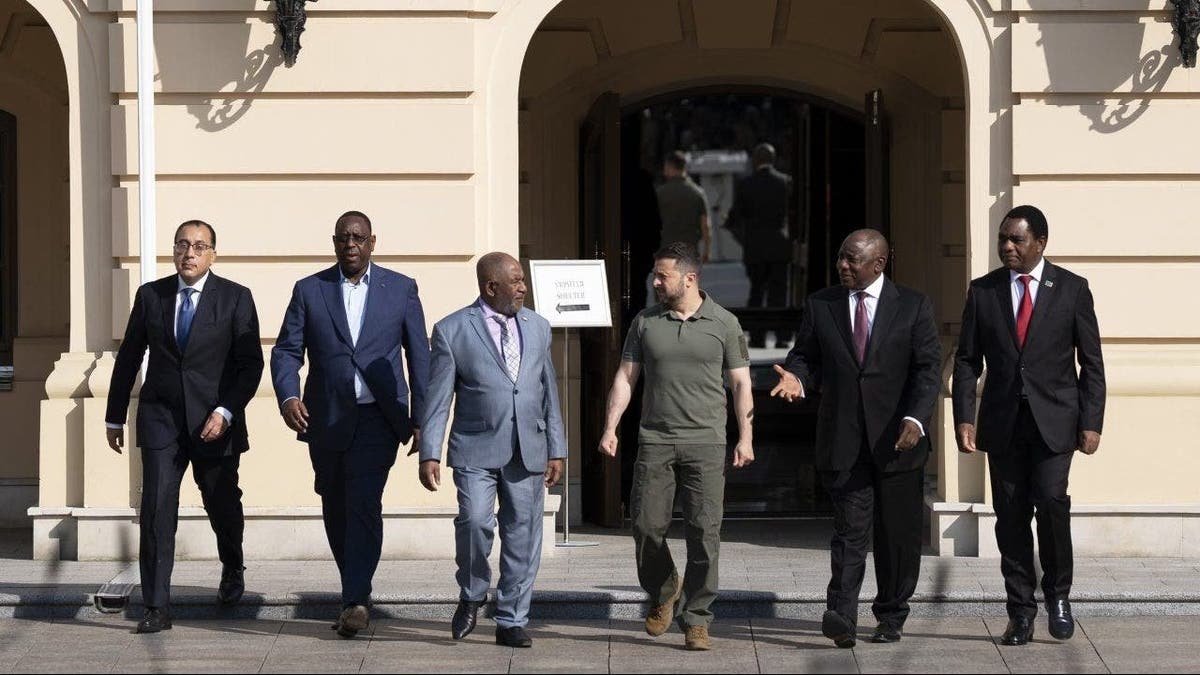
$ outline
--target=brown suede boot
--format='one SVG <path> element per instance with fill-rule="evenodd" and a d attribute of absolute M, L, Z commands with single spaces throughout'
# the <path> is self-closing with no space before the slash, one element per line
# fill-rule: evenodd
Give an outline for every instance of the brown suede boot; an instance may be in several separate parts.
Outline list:
<path fill-rule="evenodd" d="M 701 625 L 697 626 L 687 626 L 685 634 L 685 648 L 690 651 L 706 651 L 711 649 L 711 643 L 708 631 L 706 626 Z"/>
<path fill-rule="evenodd" d="M 653 607 L 645 620 L 645 629 L 648 634 L 655 637 L 662 635 L 668 630 L 674 615 L 674 607 L 682 592 L 682 580 L 676 577 L 676 585 L 673 594 L 665 603 Z"/>

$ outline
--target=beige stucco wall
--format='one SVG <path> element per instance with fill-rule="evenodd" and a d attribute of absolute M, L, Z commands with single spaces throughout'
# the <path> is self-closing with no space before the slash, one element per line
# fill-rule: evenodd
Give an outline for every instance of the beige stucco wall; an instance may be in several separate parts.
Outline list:
<path fill-rule="evenodd" d="M 1198 463 L 1183 440 L 1194 436 L 1200 400 L 1200 323 L 1158 289 L 1190 286 L 1200 255 L 1187 208 L 1196 194 L 1196 136 L 1187 132 L 1200 109 L 1196 72 L 1178 68 L 1166 11 L 1141 0 L 863 0 L 817 3 L 776 0 L 569 0 L 553 30 L 538 31 L 558 0 L 345 0 L 312 4 L 298 64 L 281 66 L 266 0 L 159 0 L 157 7 L 160 274 L 170 269 L 165 245 L 176 222 L 204 217 L 220 230 L 218 272 L 254 288 L 268 349 L 294 279 L 330 264 L 327 240 L 335 216 L 350 207 L 366 210 L 376 222 L 379 262 L 418 278 L 430 323 L 471 299 L 474 256 L 498 248 L 531 257 L 567 255 L 573 248 L 575 189 L 574 126 L 597 93 L 614 88 L 630 101 L 686 83 L 747 81 L 812 92 L 857 108 L 865 91 L 881 85 L 894 116 L 893 214 L 901 278 L 932 293 L 947 339 L 954 332 L 964 285 L 995 265 L 992 241 L 1000 215 L 1014 203 L 1041 203 L 1051 219 L 1050 257 L 1092 279 L 1110 366 L 1109 419 L 1101 455 L 1078 460 L 1071 489 L 1077 504 L 1196 504 Z M 45 385 L 37 458 L 41 507 L 128 507 L 136 501 L 137 459 L 111 454 L 100 435 L 108 371 L 138 273 L 134 0 L 32 0 L 59 42 L 65 77 L 66 186 L 57 185 L 69 235 L 69 343 Z M 306 451 L 283 429 L 266 381 L 248 412 L 254 448 L 246 460 L 242 481 L 249 506 L 315 505 Z M 945 428 L 937 466 L 939 498 L 949 504 L 986 502 L 982 461 L 955 454 Z M 390 506 L 446 506 L 453 494 L 428 495 L 416 485 L 414 459 L 399 460 L 385 499 Z M 29 311 L 47 335 L 62 335 L 62 303 L 36 303 Z M 603 54 L 590 41 L 596 23 L 606 28 Z M 15 464 L 34 465 L 28 449 Z"/>

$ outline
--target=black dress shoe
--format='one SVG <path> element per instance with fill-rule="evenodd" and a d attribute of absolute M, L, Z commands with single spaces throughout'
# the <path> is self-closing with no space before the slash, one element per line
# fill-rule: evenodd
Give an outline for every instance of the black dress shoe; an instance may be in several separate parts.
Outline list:
<path fill-rule="evenodd" d="M 506 628 L 497 626 L 495 636 L 496 644 L 509 647 L 518 648 L 528 648 L 532 646 L 532 640 L 522 626 L 517 626 Z"/>
<path fill-rule="evenodd" d="M 167 610 L 158 608 L 147 608 L 143 618 L 138 624 L 135 633 L 155 633 L 166 630 L 171 630 L 172 626 L 170 614 Z"/>
<path fill-rule="evenodd" d="M 899 642 L 902 636 L 900 630 L 885 622 L 880 622 L 877 626 L 871 638 L 871 642 L 876 643 L 892 643 Z"/>
<path fill-rule="evenodd" d="M 452 638 L 455 640 L 462 640 L 476 628 L 478 611 L 483 602 L 465 601 L 460 600 L 453 616 L 452 621 Z"/>
<path fill-rule="evenodd" d="M 856 645 L 855 626 L 834 610 L 827 610 L 824 614 L 822 620 L 822 634 L 833 641 L 838 648 L 850 648 Z"/>
<path fill-rule="evenodd" d="M 1034 630 L 1032 621 L 1029 617 L 1020 616 L 1009 619 L 1006 629 L 1001 638 L 1001 644 L 1007 646 L 1019 646 L 1027 644 L 1032 639 Z"/>
<path fill-rule="evenodd" d="M 218 604 L 226 606 L 236 604 L 243 596 L 245 587 L 244 580 L 244 566 L 223 566 L 222 574 L 217 596 Z"/>
<path fill-rule="evenodd" d="M 1073 636 L 1075 625 L 1069 600 L 1055 600 L 1047 603 L 1047 610 L 1049 617 L 1049 632 L 1052 637 L 1061 640 L 1067 640 Z"/>

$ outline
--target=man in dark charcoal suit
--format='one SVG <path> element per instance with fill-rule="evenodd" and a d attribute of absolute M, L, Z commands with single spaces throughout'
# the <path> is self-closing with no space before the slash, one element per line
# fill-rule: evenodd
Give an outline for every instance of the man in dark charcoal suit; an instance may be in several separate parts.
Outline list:
<path fill-rule="evenodd" d="M 341 577 L 343 609 L 334 627 L 343 638 L 351 638 L 369 625 L 369 604 L 373 577 L 383 550 L 382 494 L 400 445 L 419 435 L 416 423 L 423 409 L 429 369 L 429 344 L 416 282 L 412 278 L 370 263 L 376 240 L 369 217 L 359 211 L 349 211 L 337 219 L 332 237 L 337 264 L 297 282 L 271 357 L 272 379 L 284 421 L 308 446 L 315 477 L 315 490 L 321 497 L 325 531 Z M 299 372 L 307 352 L 310 370 L 302 393 Z M 406 386 L 401 360 L 402 348 L 410 377 Z"/>
<path fill-rule="evenodd" d="M 124 443 L 124 426 L 133 385 L 148 348 L 150 362 L 139 396 L 136 427 L 143 468 L 139 558 L 145 615 L 136 628 L 139 634 L 171 629 L 169 605 L 181 480 L 190 464 L 217 541 L 223 569 L 217 597 L 221 604 L 235 604 L 244 592 L 242 537 L 244 522 L 238 476 L 240 456 L 249 446 L 244 411 L 259 385 L 264 365 L 256 309 L 250 290 L 209 272 L 216 257 L 216 232 L 209 224 L 194 219 L 177 227 L 173 249 L 176 274 L 139 287 L 113 371 L 106 414 L 107 437 L 110 447 L 119 453 Z"/>
<path fill-rule="evenodd" d="M 952 391 L 957 440 L 961 452 L 987 451 L 996 520 L 996 534 L 1008 599 L 1009 624 L 1000 642 L 1012 646 L 1026 644 L 1032 637 L 1037 608 L 1031 520 L 1036 513 L 1039 555 L 1043 572 L 1042 585 L 1049 616 L 1049 634 L 1058 639 L 1069 639 L 1075 629 L 1069 601 L 1073 570 L 1068 474 L 1075 450 L 1091 455 L 1097 451 L 1103 424 L 1106 390 L 1100 335 L 1088 281 L 1043 259 L 1049 226 L 1043 213 L 1033 206 L 1017 206 L 1006 215 L 998 234 L 998 254 L 1004 266 L 970 283 L 955 361 Z M 976 428 L 976 391 L 986 364 L 987 370 Z"/>
<path fill-rule="evenodd" d="M 776 153 L 772 145 L 764 143 L 754 147 L 751 156 L 755 172 L 738 182 L 734 203 L 726 219 L 725 226 L 743 247 L 743 260 L 750 287 L 747 308 L 767 307 L 782 308 L 786 306 L 789 281 L 788 266 L 792 258 L 792 243 L 787 231 L 788 210 L 791 193 L 791 177 L 774 168 Z M 790 336 L 784 326 L 774 326 L 776 347 L 790 343 Z M 750 347 L 765 347 L 765 329 L 759 328 L 751 332 Z"/>
<path fill-rule="evenodd" d="M 925 295 L 893 283 L 882 274 L 890 257 L 890 247 L 881 233 L 869 229 L 852 232 L 841 245 L 837 263 L 841 284 L 812 294 L 806 302 L 798 338 L 783 366 L 774 366 L 781 380 L 771 393 L 790 401 L 820 391 L 815 465 L 832 500 L 835 532 L 831 542 L 832 577 L 827 590 L 827 608 L 822 621 L 822 633 L 843 648 L 854 647 L 859 593 L 864 575 L 869 533 L 874 530 L 873 548 L 878 591 L 872 609 L 878 623 L 871 641 L 885 644 L 899 641 L 919 575 L 924 467 L 931 447 L 927 434 L 940 388 L 940 349 L 931 300 Z"/>

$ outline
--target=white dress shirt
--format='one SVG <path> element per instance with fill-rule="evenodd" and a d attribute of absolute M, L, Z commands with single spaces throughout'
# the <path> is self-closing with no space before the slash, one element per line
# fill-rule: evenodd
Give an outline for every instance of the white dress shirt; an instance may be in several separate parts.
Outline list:
<path fill-rule="evenodd" d="M 1022 273 L 1010 270 L 1010 281 L 1014 318 L 1018 315 L 1021 302 L 1024 292 L 1024 285 L 1019 279 Z M 1032 277 L 1029 286 L 1029 290 L 1031 297 L 1031 306 L 1036 304 L 1039 288 L 1043 278 L 1046 261 L 1043 257 L 1034 268 L 1027 274 Z"/>
<path fill-rule="evenodd" d="M 191 296 L 193 307 L 193 313 L 198 308 L 203 291 L 211 272 L 207 272 L 194 284 L 190 286 L 177 274 L 177 287 L 172 332 L 178 325 L 180 311 L 184 296 L 183 290 L 190 287 L 194 291 Z M 214 411 L 221 414 L 228 424 L 232 423 L 233 416 L 231 412 L 223 407 L 217 407 Z M 112 429 L 121 429 L 123 425 L 110 423 L 106 423 L 106 427 Z M 195 318 L 195 314 L 193 314 L 193 322 Z"/>

